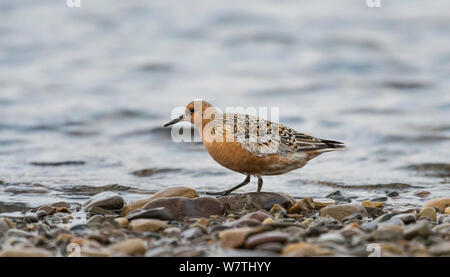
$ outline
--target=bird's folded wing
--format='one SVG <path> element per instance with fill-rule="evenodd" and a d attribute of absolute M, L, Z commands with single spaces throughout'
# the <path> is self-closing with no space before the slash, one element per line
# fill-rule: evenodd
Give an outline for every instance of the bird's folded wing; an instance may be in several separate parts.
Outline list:
<path fill-rule="evenodd" d="M 282 154 L 304 151 L 329 151 L 338 148 L 343 148 L 343 144 L 339 142 L 319 139 L 296 131 L 281 124 L 272 122 L 253 116 L 238 114 L 226 114 L 220 120 L 223 125 L 225 133 L 232 135 L 235 140 L 240 143 L 243 148 L 252 153 L 259 156 L 263 156 L 273 154 Z"/>

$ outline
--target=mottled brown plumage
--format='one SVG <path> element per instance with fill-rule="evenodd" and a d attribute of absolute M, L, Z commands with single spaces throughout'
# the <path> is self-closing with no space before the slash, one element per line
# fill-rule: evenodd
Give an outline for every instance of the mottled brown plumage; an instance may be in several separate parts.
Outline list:
<path fill-rule="evenodd" d="M 258 178 L 258 192 L 262 186 L 262 175 L 279 175 L 304 166 L 310 160 L 322 153 L 345 148 L 341 142 L 319 139 L 296 131 L 281 124 L 268 121 L 254 116 L 238 114 L 222 114 L 210 104 L 204 101 L 193 101 L 187 105 L 185 114 L 166 124 L 168 126 L 180 121 L 190 121 L 200 133 L 204 146 L 213 159 L 223 166 L 231 170 L 247 175 L 244 182 L 229 190 L 218 194 L 228 194 L 232 191 L 248 183 L 252 174 Z"/>

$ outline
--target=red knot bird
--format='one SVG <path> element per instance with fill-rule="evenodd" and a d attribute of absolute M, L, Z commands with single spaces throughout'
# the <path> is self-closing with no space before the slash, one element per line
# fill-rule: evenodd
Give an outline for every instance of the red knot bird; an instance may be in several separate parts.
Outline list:
<path fill-rule="evenodd" d="M 222 166 L 239 173 L 246 175 L 245 181 L 225 191 L 207 194 L 222 195 L 228 195 L 233 191 L 249 183 L 251 176 L 255 176 L 258 180 L 257 192 L 260 192 L 263 184 L 262 175 L 279 175 L 305 166 L 308 161 L 325 152 L 345 149 L 344 143 L 336 141 L 316 138 L 306 134 L 298 132 L 284 125 L 246 114 L 222 113 L 206 101 L 196 100 L 186 106 L 185 113 L 164 125 L 166 127 L 182 121 L 191 122 L 199 132 L 204 146 L 213 159 Z"/>

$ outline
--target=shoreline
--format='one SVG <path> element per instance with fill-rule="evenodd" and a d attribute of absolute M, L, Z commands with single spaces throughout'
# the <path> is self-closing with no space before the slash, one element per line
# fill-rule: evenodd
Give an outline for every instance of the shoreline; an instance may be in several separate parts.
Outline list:
<path fill-rule="evenodd" d="M 389 197 L 396 197 L 396 193 L 370 201 L 355 201 L 340 191 L 314 198 L 308 197 L 296 199 L 287 194 L 271 192 L 232 194 L 227 196 L 215 197 L 200 195 L 194 189 L 186 187 L 173 187 L 158 192 L 146 198 L 126 203 L 120 194 L 108 191 L 101 192 L 93 196 L 82 205 L 76 203 L 60 202 L 34 208 L 27 211 L 12 211 L 0 215 L 0 256 L 145 256 L 149 257 L 172 256 L 176 257 L 215 256 L 265 256 L 269 257 L 278 256 L 305 257 L 316 256 L 450 256 L 450 198 L 430 199 L 422 206 L 397 207 L 386 202 Z"/>

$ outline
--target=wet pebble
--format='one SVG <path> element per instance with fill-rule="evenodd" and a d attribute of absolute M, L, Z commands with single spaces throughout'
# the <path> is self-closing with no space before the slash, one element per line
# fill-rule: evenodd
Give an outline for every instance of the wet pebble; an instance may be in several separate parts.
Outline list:
<path fill-rule="evenodd" d="M 8 224 L 6 222 L 3 218 L 0 218 L 0 242 L 2 239 L 6 234 L 9 228 Z"/>
<path fill-rule="evenodd" d="M 255 229 L 251 227 L 239 227 L 241 228 L 237 228 L 225 230 L 220 232 L 219 235 L 220 240 L 222 248 L 236 248 L 241 246 L 244 244 L 247 237 L 249 235 L 253 232 L 255 232 Z"/>
<path fill-rule="evenodd" d="M 284 194 L 269 192 L 262 192 L 258 193 L 254 192 L 239 194 L 220 197 L 219 200 L 224 204 L 225 210 L 229 212 L 236 213 L 241 212 L 246 210 L 248 211 L 269 210 L 276 204 L 285 209 L 289 209 L 296 202 L 293 198 Z"/>
<path fill-rule="evenodd" d="M 389 220 L 395 216 L 401 214 L 397 212 L 391 212 L 393 213 L 389 213 L 379 217 L 376 220 L 379 222 L 385 222 Z"/>
<path fill-rule="evenodd" d="M 444 223 L 439 225 L 438 225 L 433 228 L 432 231 L 438 234 L 440 234 L 445 236 L 449 236 L 449 240 L 450 238 L 450 223 Z"/>
<path fill-rule="evenodd" d="M 266 212 L 267 211 L 255 211 L 257 212 L 252 212 L 245 215 L 241 218 L 249 219 L 258 220 L 256 221 L 262 222 L 267 219 L 270 218 L 270 219 L 272 218 L 271 214 Z"/>
<path fill-rule="evenodd" d="M 49 191 L 47 189 L 43 187 L 23 186 L 19 186 L 11 185 L 4 189 L 3 191 L 15 194 L 41 194 L 46 193 Z"/>
<path fill-rule="evenodd" d="M 289 235 L 283 232 L 277 231 L 268 231 L 270 232 L 265 232 L 257 234 L 252 235 L 248 237 L 247 238 L 245 242 L 245 247 L 248 248 L 253 248 L 258 245 L 261 244 L 271 242 L 278 242 L 283 243 L 287 241 L 289 239 Z"/>
<path fill-rule="evenodd" d="M 429 196 L 431 193 L 427 191 L 418 191 L 420 192 L 415 192 L 414 195 L 416 195 L 416 196 L 424 198 Z"/>
<path fill-rule="evenodd" d="M 128 226 L 129 221 L 128 218 L 124 217 L 121 217 L 114 219 L 114 222 L 116 222 L 118 228 L 127 228 Z"/>
<path fill-rule="evenodd" d="M 449 256 L 450 254 L 450 243 L 449 241 L 445 241 L 447 242 L 443 242 L 432 246 L 428 249 L 429 253 L 435 256 Z"/>
<path fill-rule="evenodd" d="M 331 205 L 321 209 L 320 211 L 320 215 L 323 216 L 330 216 L 340 221 L 345 217 L 354 214 L 360 214 L 364 217 L 365 217 L 369 216 L 365 208 L 359 204 L 353 203 L 351 204 L 347 204 Z"/>
<path fill-rule="evenodd" d="M 436 221 L 436 211 L 434 207 L 426 207 L 422 209 L 417 216 L 420 219 L 425 217 L 431 219 L 432 221 Z"/>
<path fill-rule="evenodd" d="M 140 232 L 152 231 L 153 232 L 158 231 L 164 229 L 168 227 L 168 224 L 164 221 L 156 219 L 136 219 L 129 222 L 128 227 L 131 231 Z"/>
<path fill-rule="evenodd" d="M 426 237 L 432 234 L 432 233 L 429 222 L 423 221 L 421 221 L 414 224 L 411 224 L 406 227 L 404 231 L 404 235 L 405 239 L 411 239 L 417 236 L 424 237 Z"/>
<path fill-rule="evenodd" d="M 186 230 L 181 233 L 181 237 L 185 238 L 189 240 L 191 240 L 202 236 L 203 234 L 203 232 L 201 228 L 197 227 L 193 227 Z"/>
<path fill-rule="evenodd" d="M 129 239 L 119 242 L 116 243 L 109 246 L 108 249 L 111 253 L 116 254 L 123 253 L 132 256 L 140 255 L 144 255 L 146 251 L 146 242 L 139 238 L 134 238 L 136 239 Z"/>
<path fill-rule="evenodd" d="M 330 230 L 336 230 L 342 228 L 342 224 L 335 219 L 331 217 L 326 216 L 326 217 L 322 216 L 308 224 L 308 227 L 306 231 L 305 235 L 310 236 L 317 236 Z"/>
<path fill-rule="evenodd" d="M 338 191 L 333 192 L 327 195 L 326 198 L 332 199 L 337 201 L 338 202 L 351 202 L 351 198 L 350 197 L 346 197 L 342 195 L 341 191 L 338 190 Z"/>
<path fill-rule="evenodd" d="M 370 233 L 374 231 L 378 228 L 378 222 L 376 221 L 372 221 L 370 222 L 366 222 L 368 223 L 361 224 L 360 228 L 364 231 Z"/>
<path fill-rule="evenodd" d="M 378 197 L 370 199 L 371 202 L 385 202 L 389 199 L 388 198 L 383 196 L 384 197 Z"/>
<path fill-rule="evenodd" d="M 152 200 L 159 198 L 174 197 L 181 197 L 194 198 L 198 197 L 198 193 L 193 189 L 186 187 L 170 187 L 172 188 L 165 189 L 156 193 L 149 198 L 142 199 L 128 203 L 124 208 L 122 212 L 123 215 L 127 215 L 131 212 L 135 210 L 143 207 L 149 202 Z"/>
<path fill-rule="evenodd" d="M 407 214 L 402 214 L 394 215 L 391 219 L 391 220 L 400 219 L 405 225 L 409 224 L 414 223 L 416 222 L 416 218 L 413 214 L 409 214 L 409 213 Z"/>
<path fill-rule="evenodd" d="M 142 209 L 146 210 L 158 208 L 164 208 L 176 219 L 181 219 L 184 217 L 191 217 L 195 218 L 204 217 L 208 217 L 212 215 L 222 215 L 224 211 L 224 206 L 221 201 L 214 198 L 208 197 L 189 198 L 183 197 L 171 197 L 167 198 L 161 198 L 155 199 L 147 203 Z"/>
<path fill-rule="evenodd" d="M 316 209 L 320 209 L 325 207 L 329 205 L 335 205 L 336 203 L 337 202 L 333 199 L 329 198 L 316 198 L 318 199 L 313 199 L 313 202 Z"/>
<path fill-rule="evenodd" d="M 379 208 L 373 207 L 365 207 L 365 208 L 367 212 L 369 217 L 372 218 L 377 218 L 384 214 L 384 210 Z"/>
<path fill-rule="evenodd" d="M 101 226 L 105 220 L 105 217 L 101 215 L 95 215 L 90 218 L 89 219 L 86 223 L 87 225 L 92 226 Z"/>
<path fill-rule="evenodd" d="M 261 224 L 261 222 L 260 221 L 255 219 L 247 218 L 241 217 L 243 218 L 241 218 L 237 220 L 231 220 L 224 223 L 223 226 L 233 228 L 243 227 L 247 226 L 251 227 L 252 226 L 257 226 Z"/>
<path fill-rule="evenodd" d="M 177 227 L 170 227 L 168 228 L 167 228 L 163 230 L 163 234 L 170 237 L 177 236 L 181 233 L 181 229 Z"/>
<path fill-rule="evenodd" d="M 85 202 L 84 206 L 87 211 L 95 207 L 107 210 L 121 210 L 125 203 L 123 199 L 119 194 L 107 191 L 106 192 L 102 192 L 95 195 Z"/>
<path fill-rule="evenodd" d="M 395 241 L 399 240 L 403 238 L 403 227 L 397 225 L 391 224 L 383 224 L 378 227 L 378 229 L 373 233 L 373 238 L 378 241 Z"/>
<path fill-rule="evenodd" d="M 332 251 L 322 246 L 304 242 L 300 242 L 296 243 L 290 244 L 284 247 L 282 251 L 282 255 L 286 256 L 297 257 L 306 257 L 327 256 L 331 255 L 334 253 Z"/>
<path fill-rule="evenodd" d="M 362 223 L 363 217 L 361 214 L 355 213 L 357 214 L 354 214 L 347 216 L 342 219 L 342 223 L 347 224 L 351 223 L 356 222 Z"/>
<path fill-rule="evenodd" d="M 280 253 L 282 250 L 284 245 L 282 243 L 276 242 L 269 242 L 267 243 L 263 243 L 256 246 L 255 246 L 254 250 L 257 251 L 265 251 L 269 252 Z"/>
<path fill-rule="evenodd" d="M 383 209 L 384 207 L 382 202 L 367 201 L 363 201 L 362 200 L 361 205 L 365 207 L 378 208 Z"/>
<path fill-rule="evenodd" d="M 386 192 L 386 195 L 389 197 L 394 197 L 399 196 L 399 193 L 396 191 L 390 191 Z"/>
<path fill-rule="evenodd" d="M 7 248 L 0 251 L 0 257 L 48 257 L 52 256 L 52 252 L 39 248 Z"/>
<path fill-rule="evenodd" d="M 316 241 L 322 243 L 331 243 L 342 244 L 346 241 L 345 240 L 344 236 L 339 233 L 325 233 L 319 236 Z"/>
<path fill-rule="evenodd" d="M 141 209 L 136 210 L 126 216 L 127 219 L 130 220 L 141 218 L 151 218 L 163 220 L 167 220 L 169 221 L 174 220 L 174 218 L 166 208 L 162 207 L 158 208 L 150 209 L 145 210 Z"/>
<path fill-rule="evenodd" d="M 437 219 L 440 224 L 445 223 L 450 223 L 450 215 L 446 214 L 444 214 L 440 215 L 442 214 L 438 215 Z"/>
<path fill-rule="evenodd" d="M 271 218 L 267 218 L 261 223 L 264 224 L 272 224 L 276 222 Z"/>
<path fill-rule="evenodd" d="M 54 213 L 55 211 L 55 207 L 49 206 L 42 206 L 37 209 L 37 211 L 38 213 L 42 211 L 46 215 L 50 215 Z"/>
<path fill-rule="evenodd" d="M 438 199 L 433 199 L 426 202 L 423 206 L 423 208 L 431 207 L 434 208 L 438 209 L 440 213 L 444 213 L 445 209 L 448 207 L 450 207 L 450 198 L 442 198 Z"/>
<path fill-rule="evenodd" d="M 311 197 L 305 197 L 307 198 L 303 198 L 295 203 L 293 206 L 288 209 L 289 214 L 290 213 L 293 213 L 307 211 L 311 211 L 316 209 L 315 203 Z"/>

